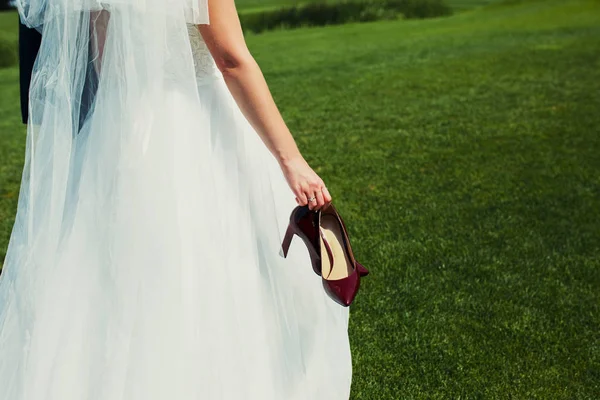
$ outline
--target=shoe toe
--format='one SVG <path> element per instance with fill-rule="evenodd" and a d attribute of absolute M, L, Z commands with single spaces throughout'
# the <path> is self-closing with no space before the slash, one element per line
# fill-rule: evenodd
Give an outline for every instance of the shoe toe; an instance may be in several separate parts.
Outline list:
<path fill-rule="evenodd" d="M 344 306 L 349 306 L 353 301 L 358 291 L 360 284 L 360 280 L 357 272 L 355 271 L 350 275 L 344 279 L 336 280 L 323 280 L 326 291 L 333 300 Z"/>

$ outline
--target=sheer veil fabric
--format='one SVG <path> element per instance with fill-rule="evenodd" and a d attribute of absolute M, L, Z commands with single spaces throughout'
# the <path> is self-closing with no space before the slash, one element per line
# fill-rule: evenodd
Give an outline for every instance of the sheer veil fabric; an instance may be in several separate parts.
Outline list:
<path fill-rule="evenodd" d="M 19 0 L 21 21 L 40 30 L 44 36 L 33 74 L 30 95 L 25 159 L 16 217 L 0 281 L 0 400 L 150 400 L 167 399 L 348 400 L 352 372 L 348 333 L 348 311 L 326 297 L 301 241 L 294 241 L 287 260 L 279 255 L 281 238 L 295 202 L 278 165 L 236 106 L 195 25 L 209 23 L 206 0 Z"/>

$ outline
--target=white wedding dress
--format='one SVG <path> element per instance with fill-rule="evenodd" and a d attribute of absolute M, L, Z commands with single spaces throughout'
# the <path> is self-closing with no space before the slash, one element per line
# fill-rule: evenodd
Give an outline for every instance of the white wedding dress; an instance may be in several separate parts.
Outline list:
<path fill-rule="evenodd" d="M 78 130 L 70 120 L 58 117 L 60 107 L 73 111 L 72 86 L 60 85 L 62 59 L 73 53 L 50 50 L 49 40 L 41 49 L 59 61 L 38 64 L 33 83 L 32 108 L 44 107 L 37 127 L 30 123 L 19 206 L 0 281 L 0 400 L 348 400 L 352 373 L 348 333 L 348 311 L 327 297 L 301 240 L 294 240 L 287 259 L 280 257 L 280 242 L 290 214 L 296 204 L 277 163 L 240 112 L 195 25 L 186 24 L 187 35 L 163 47 L 172 52 L 180 41 L 190 47 L 196 88 L 180 85 L 179 75 L 163 75 L 160 96 L 141 85 L 145 92 L 133 102 L 126 101 L 135 82 L 142 80 L 154 66 L 131 68 L 130 60 L 157 55 L 150 52 L 121 51 L 123 37 L 107 38 L 94 112 Z M 36 106 L 35 87 L 44 91 L 44 103 Z M 180 58 L 164 57 L 161 67 Z M 60 97 L 62 88 L 67 86 L 71 97 Z M 113 11 L 114 30 L 120 17 Z"/>

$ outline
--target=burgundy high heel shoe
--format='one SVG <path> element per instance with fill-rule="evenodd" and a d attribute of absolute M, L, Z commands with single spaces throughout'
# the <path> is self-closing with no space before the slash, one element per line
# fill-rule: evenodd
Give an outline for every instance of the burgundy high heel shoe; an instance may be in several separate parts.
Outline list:
<path fill-rule="evenodd" d="M 289 225 L 282 246 L 283 256 L 286 257 L 294 234 L 302 238 L 308 248 L 313 268 L 316 274 L 322 276 L 322 284 L 327 294 L 335 301 L 344 306 L 349 306 L 357 294 L 360 284 L 360 276 L 368 274 L 368 270 L 355 260 L 352 252 L 346 230 L 342 220 L 331 203 L 328 208 L 314 213 L 305 206 L 296 207 L 292 212 Z M 327 253 L 327 257 L 322 257 L 323 253 Z"/>
<path fill-rule="evenodd" d="M 311 260 L 312 268 L 317 275 L 320 275 L 321 264 L 321 259 L 318 228 L 318 213 L 311 210 L 306 206 L 297 206 L 292 212 L 290 216 L 290 220 L 282 245 L 282 249 L 283 257 L 286 257 L 294 234 L 298 235 L 304 242 L 308 249 Z"/>
<path fill-rule="evenodd" d="M 321 248 L 319 238 L 320 215 L 321 211 L 312 211 L 306 206 L 297 206 L 292 212 L 290 216 L 290 221 L 282 245 L 282 254 L 285 259 L 294 234 L 298 235 L 304 242 L 308 249 L 311 258 L 311 262 L 314 272 L 321 277 Z M 361 277 L 369 275 L 369 271 L 356 260 L 356 269 Z M 347 231 L 344 223 L 340 216 L 340 219 L 343 228 L 347 236 Z"/>

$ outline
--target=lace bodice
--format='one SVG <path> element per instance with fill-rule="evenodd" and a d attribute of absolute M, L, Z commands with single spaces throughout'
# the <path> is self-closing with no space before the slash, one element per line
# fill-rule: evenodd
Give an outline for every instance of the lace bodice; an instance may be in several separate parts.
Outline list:
<path fill-rule="evenodd" d="M 218 77 L 220 73 L 208 49 L 208 48 L 196 26 L 192 24 L 188 24 L 188 29 L 194 62 L 198 83 L 211 78 Z"/>

